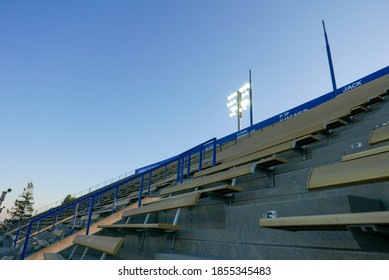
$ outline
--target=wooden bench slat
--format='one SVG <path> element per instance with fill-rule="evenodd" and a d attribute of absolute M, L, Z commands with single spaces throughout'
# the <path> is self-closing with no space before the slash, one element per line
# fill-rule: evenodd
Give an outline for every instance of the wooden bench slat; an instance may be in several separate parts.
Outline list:
<path fill-rule="evenodd" d="M 276 155 L 271 156 L 273 157 L 266 158 L 254 163 L 247 164 L 236 167 L 223 171 L 206 176 L 207 177 L 196 178 L 178 185 L 163 189 L 160 194 L 162 196 L 174 193 L 185 191 L 196 188 L 201 187 L 215 183 L 234 179 L 242 176 L 249 175 L 254 173 L 258 167 L 263 167 L 265 168 L 273 165 L 287 162 L 287 160 Z"/>
<path fill-rule="evenodd" d="M 145 224 L 119 224 L 105 225 L 101 225 L 97 226 L 100 228 L 113 229 L 149 229 L 176 230 L 180 230 L 182 226 L 177 225 L 161 223 L 147 223 Z"/>
<path fill-rule="evenodd" d="M 387 125 L 378 129 L 373 130 L 370 135 L 369 140 L 369 144 L 372 145 L 376 144 L 389 140 L 389 125 Z"/>
<path fill-rule="evenodd" d="M 292 145 L 290 142 L 286 142 L 266 149 L 258 149 L 258 151 L 254 153 L 231 161 L 223 162 L 222 164 L 206 169 L 196 172 L 193 176 L 193 178 L 197 178 L 206 175 L 229 169 L 230 168 L 251 162 L 254 162 L 262 158 L 265 158 L 275 154 L 278 154 L 292 149 Z"/>
<path fill-rule="evenodd" d="M 124 238 L 113 237 L 109 236 L 91 235 L 78 235 L 74 238 L 72 243 L 91 249 L 97 250 L 105 254 L 116 255 L 122 246 L 125 240 Z M 66 260 L 60 253 L 54 253 L 44 252 L 44 260 Z"/>
<path fill-rule="evenodd" d="M 176 196 L 143 206 L 125 211 L 122 216 L 123 218 L 127 217 L 155 212 L 159 211 L 166 210 L 174 209 L 183 207 L 194 206 L 196 205 L 200 196 L 200 193 L 191 193 L 187 194 Z"/>
<path fill-rule="evenodd" d="M 227 184 L 222 185 L 213 187 L 212 187 L 201 189 L 196 192 L 198 192 L 202 194 L 211 193 L 219 193 L 219 194 L 235 192 L 242 192 L 243 190 L 243 188 L 242 187 L 234 186 Z"/>
<path fill-rule="evenodd" d="M 73 243 L 80 245 L 106 253 L 112 255 L 116 255 L 120 248 L 123 244 L 125 239 L 124 238 L 112 237 L 108 236 L 90 235 L 78 235 L 74 238 Z"/>
<path fill-rule="evenodd" d="M 238 144 L 227 149 L 221 152 L 218 156 L 218 161 L 226 162 L 240 158 L 254 153 L 260 150 L 268 149 L 280 144 L 292 141 L 297 138 L 301 137 L 305 135 L 318 132 L 323 129 L 323 123 L 313 124 L 312 126 L 299 124 L 298 128 L 294 129 L 287 129 L 286 122 L 276 127 L 266 130 L 261 134 L 257 134 L 262 138 L 257 138 L 251 137 L 248 141 L 253 141 L 253 144 L 249 145 L 243 145 L 244 143 Z M 288 124 L 289 121 L 294 119 L 288 119 Z M 281 131 L 280 127 L 284 128 Z"/>
<path fill-rule="evenodd" d="M 371 149 L 356 153 L 343 156 L 342 156 L 341 160 L 344 161 L 352 160 L 364 157 L 370 156 L 389 151 L 389 145 L 381 147 L 372 149 Z"/>
<path fill-rule="evenodd" d="M 378 212 L 348 213 L 346 214 L 317 215 L 307 216 L 282 217 L 278 218 L 263 218 L 259 220 L 259 224 L 261 227 L 282 229 L 289 230 L 312 230 L 319 229 L 323 230 L 342 229 L 346 230 L 348 226 L 377 225 L 389 225 L 389 211 L 380 211 Z"/>
<path fill-rule="evenodd" d="M 264 158 L 256 162 L 257 167 L 258 166 L 265 167 L 265 168 L 273 166 L 284 163 L 287 163 L 287 159 L 280 157 L 276 155 L 271 156 L 266 158 Z"/>
<path fill-rule="evenodd" d="M 233 186 L 226 184 L 225 185 L 217 186 L 200 190 L 186 194 L 166 198 L 162 198 L 136 209 L 130 210 L 132 213 L 127 212 L 122 215 L 125 216 L 130 216 L 138 214 L 137 209 L 142 210 L 142 214 L 153 212 L 158 208 L 158 211 L 172 209 L 172 202 L 175 200 L 179 200 L 182 202 L 178 204 L 176 203 L 174 208 L 178 208 L 190 206 L 194 206 L 197 202 L 200 196 L 206 193 L 217 193 L 221 194 L 226 193 L 243 191 L 242 187 Z M 172 230 L 176 231 L 181 229 L 181 226 L 172 224 L 160 223 L 145 223 L 141 224 L 122 224 L 100 225 L 97 227 L 108 229 L 147 229 Z"/>
<path fill-rule="evenodd" d="M 196 178 L 178 185 L 166 188 L 161 191 L 160 196 L 166 195 L 199 187 L 226 180 L 228 180 L 245 175 L 250 174 L 254 172 L 255 165 L 252 164 L 248 164 L 217 173 L 201 178 Z"/>
<path fill-rule="evenodd" d="M 318 189 L 326 187 L 332 187 L 346 185 L 356 183 L 361 183 L 379 180 L 389 179 L 389 152 L 386 152 L 353 160 L 336 163 L 311 169 L 306 187 L 310 190 Z"/>

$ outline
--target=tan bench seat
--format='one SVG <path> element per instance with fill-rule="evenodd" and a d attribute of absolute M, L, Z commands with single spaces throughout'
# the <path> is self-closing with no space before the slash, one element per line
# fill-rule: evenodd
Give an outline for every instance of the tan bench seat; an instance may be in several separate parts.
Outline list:
<path fill-rule="evenodd" d="M 148 223 L 144 224 L 117 224 L 107 225 L 103 225 L 97 226 L 101 228 L 112 229 L 150 229 L 163 230 L 176 231 L 181 229 L 181 226 L 177 225 L 161 223 Z"/>
<path fill-rule="evenodd" d="M 138 215 L 151 213 L 166 210 L 177 209 L 177 208 L 193 206 L 196 205 L 200 196 L 200 193 L 190 193 L 188 194 L 180 195 L 172 197 L 159 201 L 152 203 L 136 208 L 125 211 L 122 216 L 123 218 Z"/>
<path fill-rule="evenodd" d="M 261 160 L 265 163 L 267 161 L 271 161 L 275 164 L 287 162 L 277 155 L 277 154 L 293 149 L 291 142 L 286 142 L 263 150 L 259 149 L 259 151 L 237 159 L 225 162 L 219 165 L 196 172 L 193 176 L 193 178 L 198 178 L 207 175 L 219 172 L 237 166 L 256 161 Z"/>
<path fill-rule="evenodd" d="M 389 140 L 389 124 L 387 125 L 382 127 L 374 130 L 371 133 L 369 139 L 369 144 L 372 145 L 380 143 Z"/>
<path fill-rule="evenodd" d="M 339 214 L 323 215 L 301 216 L 290 217 L 270 218 L 263 218 L 259 220 L 259 227 L 282 229 L 287 230 L 347 230 L 351 226 L 380 225 L 389 225 L 389 211 L 381 211 L 379 212 L 371 212 L 355 213 Z"/>
<path fill-rule="evenodd" d="M 124 242 L 125 238 L 112 237 L 108 236 L 90 235 L 78 235 L 74 238 L 73 242 L 76 246 L 74 247 L 72 252 L 69 257 L 71 260 L 75 251 L 78 246 L 82 246 L 86 248 L 85 249 L 81 259 L 85 259 L 84 258 L 89 249 L 93 249 L 102 252 L 101 259 L 104 259 L 107 254 L 112 255 L 116 255 L 122 246 Z M 46 260 L 60 260 L 65 258 L 61 254 L 55 253 L 45 253 L 44 255 Z"/>
<path fill-rule="evenodd" d="M 333 187 L 361 183 L 370 182 L 389 179 L 389 152 L 385 152 L 355 159 L 318 167 L 311 169 L 308 179 L 307 186 L 308 190 L 313 190 L 328 187 Z"/>
<path fill-rule="evenodd" d="M 198 203 L 201 193 L 197 192 L 195 193 L 191 193 L 180 195 L 158 200 L 140 207 L 128 210 L 123 213 L 122 218 L 127 218 L 138 215 L 142 215 L 147 214 L 144 224 L 130 224 L 128 218 L 126 224 L 99 225 L 98 228 L 115 229 L 152 229 L 167 230 L 172 231 L 179 230 L 182 228 L 177 224 L 180 213 L 180 208 L 194 206 Z M 174 210 L 172 209 L 176 209 L 176 215 L 172 224 L 162 223 L 148 223 L 149 214 L 156 212 L 170 210 Z"/>
<path fill-rule="evenodd" d="M 344 161 L 352 160 L 365 157 L 374 155 L 386 152 L 389 152 L 389 145 L 385 146 L 384 146 L 377 148 L 371 149 L 364 151 L 356 153 L 343 156 L 341 160 Z"/>
<path fill-rule="evenodd" d="M 193 189 L 198 188 L 215 183 L 222 182 L 229 180 L 233 180 L 239 177 L 252 174 L 256 172 L 258 168 L 266 168 L 269 164 L 283 163 L 287 160 L 280 157 L 274 156 L 257 162 L 244 165 L 236 167 L 207 176 L 190 180 L 181 184 L 163 189 L 160 194 L 162 196 L 180 192 L 187 191 Z"/>

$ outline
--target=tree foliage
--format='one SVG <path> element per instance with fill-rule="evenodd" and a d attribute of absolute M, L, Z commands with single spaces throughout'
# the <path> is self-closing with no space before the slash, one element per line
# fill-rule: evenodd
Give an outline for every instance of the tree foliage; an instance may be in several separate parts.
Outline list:
<path fill-rule="evenodd" d="M 76 200 L 76 197 L 71 196 L 71 194 L 68 194 L 65 198 L 62 203 L 62 205 L 64 205 L 73 201 Z"/>
<path fill-rule="evenodd" d="M 34 204 L 33 199 L 34 201 L 33 190 L 34 192 L 34 187 L 32 182 L 29 182 L 27 185 L 23 190 L 22 194 L 20 194 L 18 199 L 15 200 L 14 205 L 8 213 L 11 217 L 8 221 L 10 222 L 14 222 L 31 218 L 34 210 L 33 206 Z"/>

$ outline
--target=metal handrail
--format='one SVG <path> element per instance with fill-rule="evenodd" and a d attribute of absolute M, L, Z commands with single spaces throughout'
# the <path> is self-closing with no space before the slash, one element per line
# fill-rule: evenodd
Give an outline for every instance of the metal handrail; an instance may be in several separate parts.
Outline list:
<path fill-rule="evenodd" d="M 25 236 L 21 258 L 22 259 L 26 258 L 28 244 L 33 225 L 38 223 L 43 220 L 50 217 L 55 217 L 55 221 L 60 213 L 65 211 L 70 208 L 74 207 L 74 211 L 76 215 L 78 205 L 89 200 L 88 220 L 86 230 L 86 234 L 89 234 L 89 228 L 90 228 L 94 202 L 96 201 L 96 198 L 110 191 L 115 190 L 114 194 L 113 213 L 115 209 L 116 201 L 119 187 L 123 185 L 139 178 L 141 179 L 141 185 L 139 191 L 139 206 L 141 204 L 143 189 L 144 176 L 149 175 L 150 177 L 147 196 L 150 194 L 150 188 L 152 172 L 177 161 L 178 162 L 177 169 L 177 182 L 182 179 L 183 172 L 185 164 L 181 164 L 186 158 L 188 171 L 190 170 L 190 166 L 191 158 L 194 154 L 199 153 L 199 165 L 198 169 L 201 170 L 202 166 L 202 160 L 203 154 L 206 150 L 213 149 L 212 158 L 212 164 L 216 166 L 216 147 L 217 139 L 213 138 L 194 147 L 179 155 L 166 160 L 162 161 L 163 164 L 156 163 L 151 167 L 139 172 L 135 172 L 131 175 L 119 180 L 94 191 L 90 191 L 87 195 L 78 198 L 74 201 L 70 202 L 65 205 L 61 205 L 51 209 L 42 215 L 31 217 L 27 224 L 22 226 L 17 229 L 14 242 L 14 246 L 19 238 L 20 233 L 24 230 Z M 76 217 L 74 214 L 74 224 Z M 189 177 L 189 172 L 187 174 Z"/>
<path fill-rule="evenodd" d="M 77 198 L 81 197 L 94 191 L 105 187 L 119 180 L 126 178 L 135 174 L 135 170 L 131 170 L 131 171 L 120 175 L 113 178 L 100 183 L 96 185 L 89 188 L 87 188 L 81 191 L 71 195 L 72 197 Z M 36 216 L 47 211 L 52 208 L 54 208 L 60 206 L 63 202 L 63 200 L 59 200 L 57 201 L 42 207 L 38 208 L 35 212 L 34 216 Z"/>

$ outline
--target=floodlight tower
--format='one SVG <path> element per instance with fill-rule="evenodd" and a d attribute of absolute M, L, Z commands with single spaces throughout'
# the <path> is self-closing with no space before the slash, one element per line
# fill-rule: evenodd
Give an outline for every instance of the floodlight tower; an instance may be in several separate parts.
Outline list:
<path fill-rule="evenodd" d="M 242 116 L 243 111 L 247 110 L 250 104 L 250 99 L 248 99 L 248 95 L 249 96 L 251 92 L 251 88 L 250 83 L 247 83 L 238 90 L 234 92 L 227 98 L 228 100 L 227 107 L 229 108 L 230 114 L 229 114 L 231 118 L 237 116 L 238 124 L 238 131 L 240 131 L 240 124 Z"/>
<path fill-rule="evenodd" d="M 2 203 L 5 199 L 6 194 L 11 192 L 13 190 L 9 188 L 7 191 L 3 191 L 0 197 L 0 205 L 1 207 Z M 0 213 L 1 213 L 4 207 L 3 207 L 1 208 L 0 209 Z"/>

